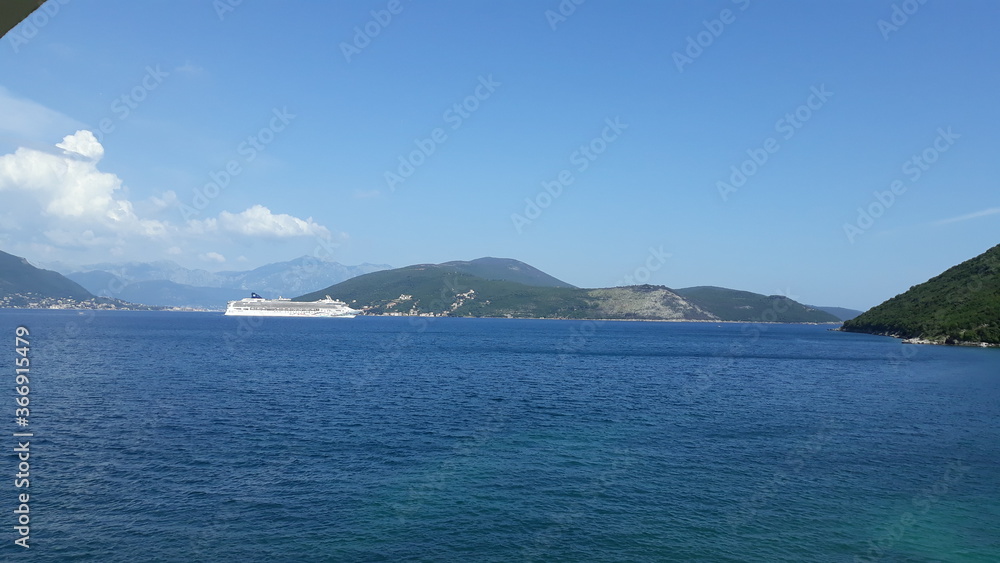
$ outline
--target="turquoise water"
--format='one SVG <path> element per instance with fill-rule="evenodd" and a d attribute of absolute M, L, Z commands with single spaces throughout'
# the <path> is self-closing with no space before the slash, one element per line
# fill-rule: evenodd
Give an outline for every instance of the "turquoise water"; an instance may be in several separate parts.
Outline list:
<path fill-rule="evenodd" d="M 6 356 L 13 365 L 15 325 L 31 329 L 31 549 L 14 546 L 16 443 L 8 436 L 0 473 L 9 475 L 0 502 L 8 532 L 0 557 L 22 561 L 1000 561 L 1000 350 L 909 346 L 888 338 L 830 332 L 824 326 L 391 318 L 321 319 L 235 319 L 207 313 L 0 311 L 0 329 L 9 334 Z M 9 432 L 15 432 L 12 381 L 6 387 Z"/>

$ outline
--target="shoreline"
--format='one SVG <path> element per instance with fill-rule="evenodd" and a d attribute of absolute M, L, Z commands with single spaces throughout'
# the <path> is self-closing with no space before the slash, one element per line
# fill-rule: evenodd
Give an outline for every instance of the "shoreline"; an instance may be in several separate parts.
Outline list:
<path fill-rule="evenodd" d="M 361 314 L 356 317 L 439 319 L 443 318 L 458 319 L 489 319 L 512 320 L 547 320 L 593 322 L 667 322 L 690 323 L 741 324 L 766 324 L 825 325 L 841 325 L 842 321 L 832 322 L 796 321 L 727 320 L 697 319 L 630 319 L 543 317 L 502 317 L 484 316 L 480 317 L 440 315 L 397 315 L 375 314 Z M 162 307 L 145 309 L 141 308 L 132 309 L 128 308 L 48 307 L 0 307 L 0 310 L 39 310 L 62 311 L 89 311 L 130 312 L 183 312 L 224 313 L 224 309 L 172 308 Z M 840 330 L 835 327 L 831 330 Z"/>
<path fill-rule="evenodd" d="M 1000 343 L 994 343 L 978 341 L 958 341 L 948 342 L 946 338 L 938 339 L 931 339 L 920 337 L 903 337 L 900 333 L 880 332 L 853 331 L 843 330 L 843 327 L 830 330 L 848 333 L 863 334 L 895 338 L 901 340 L 902 344 L 930 345 L 941 346 L 971 347 L 982 348 L 1000 348 Z"/>

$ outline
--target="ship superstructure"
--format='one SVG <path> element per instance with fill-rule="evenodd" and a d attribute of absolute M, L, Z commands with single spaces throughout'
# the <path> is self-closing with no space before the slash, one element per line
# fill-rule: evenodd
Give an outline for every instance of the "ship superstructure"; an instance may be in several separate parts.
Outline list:
<path fill-rule="evenodd" d="M 293 301 L 287 298 L 265 299 L 252 292 L 251 297 L 229 302 L 225 315 L 236 316 L 265 316 L 288 317 L 312 317 L 353 318 L 360 312 L 350 307 L 342 301 L 333 299 L 329 296 L 318 301 L 306 302 Z"/>

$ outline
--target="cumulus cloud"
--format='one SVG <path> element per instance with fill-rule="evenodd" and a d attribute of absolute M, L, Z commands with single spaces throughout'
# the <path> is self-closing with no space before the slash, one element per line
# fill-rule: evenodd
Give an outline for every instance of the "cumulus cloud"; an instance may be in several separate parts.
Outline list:
<path fill-rule="evenodd" d="M 330 231 L 310 218 L 304 220 L 287 214 L 274 214 L 267 207 L 257 204 L 240 213 L 222 211 L 217 218 L 189 221 L 191 231 L 199 234 L 215 231 L 221 231 L 240 236 L 249 237 L 278 239 L 314 236 L 326 239 L 330 237 Z"/>
<path fill-rule="evenodd" d="M 328 229 L 311 218 L 302 219 L 288 214 L 275 213 L 263 205 L 254 205 L 241 212 L 221 211 L 217 216 L 180 224 L 167 219 L 170 210 L 181 204 L 176 192 L 168 189 L 134 204 L 129 200 L 122 179 L 100 168 L 106 150 L 91 131 L 80 130 L 57 143 L 40 149 L 23 146 L 8 154 L 0 154 L 0 240 L 18 240 L 20 245 L 39 244 L 55 249 L 123 254 L 128 249 L 141 252 L 149 248 L 149 241 L 156 241 L 160 252 L 175 256 L 182 254 L 182 248 L 208 262 L 221 263 L 227 261 L 222 253 L 205 251 L 198 245 L 209 242 L 215 247 L 223 234 L 234 243 L 245 244 L 249 241 L 278 241 L 314 237 L 328 239 L 332 236 Z"/>
<path fill-rule="evenodd" d="M 90 131 L 82 130 L 66 137 L 55 146 L 63 150 L 61 155 L 23 147 L 10 154 L 0 156 L 0 195 L 8 191 L 7 199 L 14 201 L 27 197 L 34 199 L 40 206 L 42 215 L 57 220 L 75 220 L 92 229 L 105 232 L 153 237 L 161 236 L 167 232 L 168 225 L 159 221 L 138 218 L 131 203 L 128 199 L 116 198 L 116 193 L 122 190 L 122 181 L 116 175 L 100 171 L 98 164 L 105 150 Z M 65 239 L 61 236 L 50 236 L 55 244 Z M 58 221 L 60 228 L 67 228 L 63 221 Z"/>
<path fill-rule="evenodd" d="M 64 150 L 67 155 L 79 155 L 96 162 L 102 158 L 104 154 L 104 148 L 96 138 L 91 131 L 81 130 L 75 134 L 64 137 L 63 142 L 55 144 L 55 146 Z"/>

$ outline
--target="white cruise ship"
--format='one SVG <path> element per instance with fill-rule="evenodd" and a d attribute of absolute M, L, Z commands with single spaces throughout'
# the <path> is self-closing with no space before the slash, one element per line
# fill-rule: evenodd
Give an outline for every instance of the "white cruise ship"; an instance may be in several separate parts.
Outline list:
<path fill-rule="evenodd" d="M 238 316 L 309 317 L 354 318 L 360 311 L 351 308 L 344 302 L 332 299 L 328 296 L 324 299 L 311 302 L 294 302 L 287 298 L 265 299 L 252 292 L 251 297 L 229 302 L 225 315 Z"/>

